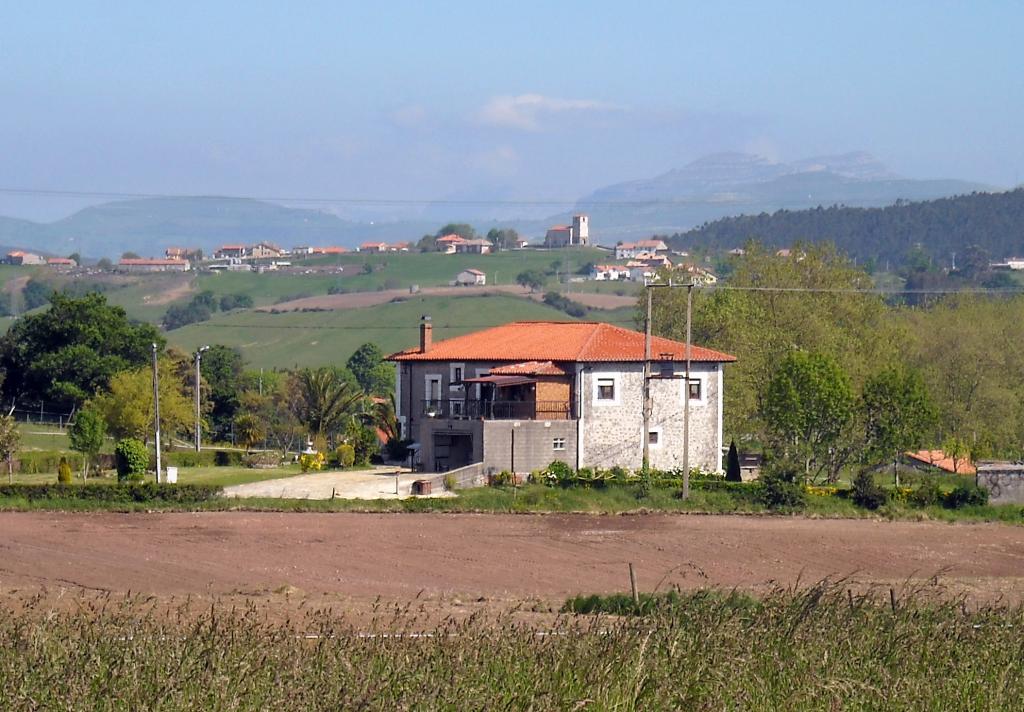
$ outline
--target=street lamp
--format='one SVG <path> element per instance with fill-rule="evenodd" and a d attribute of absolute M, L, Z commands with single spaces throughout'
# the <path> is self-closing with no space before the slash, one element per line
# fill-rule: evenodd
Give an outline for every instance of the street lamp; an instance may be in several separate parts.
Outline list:
<path fill-rule="evenodd" d="M 200 369 L 202 354 L 209 350 L 210 346 L 204 345 L 198 349 L 194 355 L 195 361 L 195 452 L 200 452 L 201 448 L 201 437 L 202 433 L 201 426 L 201 402 L 200 387 L 201 373 Z"/>
<path fill-rule="evenodd" d="M 158 344 L 154 342 L 152 345 L 152 373 L 154 401 L 155 450 L 156 458 L 156 481 L 159 485 L 161 479 L 161 444 L 159 390 L 158 357 Z"/>

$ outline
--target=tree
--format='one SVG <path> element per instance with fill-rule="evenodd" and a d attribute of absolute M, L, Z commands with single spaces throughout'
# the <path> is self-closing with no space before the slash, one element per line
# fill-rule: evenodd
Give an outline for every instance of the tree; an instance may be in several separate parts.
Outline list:
<path fill-rule="evenodd" d="M 138 254 L 132 251 L 127 251 L 122 253 L 121 259 L 139 259 L 140 257 Z"/>
<path fill-rule="evenodd" d="M 441 227 L 436 233 L 436 237 L 441 237 L 452 234 L 457 235 L 467 240 L 475 239 L 477 236 L 475 229 L 470 225 L 466 223 L 450 223 Z"/>
<path fill-rule="evenodd" d="M 0 458 L 6 460 L 9 477 L 9 483 L 13 483 L 13 458 L 17 451 L 20 445 L 20 433 L 15 420 L 11 415 L 0 416 Z"/>
<path fill-rule="evenodd" d="M 81 256 L 78 252 L 74 252 L 68 256 L 68 260 L 69 259 L 75 262 L 79 267 L 82 263 L 82 259 Z"/>
<path fill-rule="evenodd" d="M 290 381 L 279 372 L 269 371 L 265 373 L 249 372 L 243 375 L 240 396 L 239 412 L 253 415 L 265 426 L 267 442 L 287 453 L 294 448 L 300 449 L 307 433 L 294 415 L 291 406 L 291 395 L 288 389 Z"/>
<path fill-rule="evenodd" d="M 244 359 L 238 351 L 223 345 L 213 345 L 202 357 L 200 364 L 201 377 L 208 390 L 204 400 L 209 406 L 210 423 L 216 435 L 221 438 L 228 432 L 239 410 L 242 379 L 244 372 Z"/>
<path fill-rule="evenodd" d="M 76 414 L 75 419 L 68 432 L 71 449 L 83 454 L 83 480 L 87 479 L 90 467 L 103 445 L 106 432 L 103 418 L 94 407 L 85 407 Z"/>
<path fill-rule="evenodd" d="M 726 481 L 738 482 L 742 481 L 741 471 L 737 448 L 734 440 L 731 441 L 727 456 Z"/>
<path fill-rule="evenodd" d="M 147 324 L 131 324 L 122 308 L 108 305 L 103 295 L 93 293 L 77 298 L 55 293 L 49 311 L 20 318 L 0 340 L 0 367 L 6 375 L 2 387 L 4 399 L 34 403 L 45 402 L 51 406 L 69 411 L 109 384 L 114 373 L 141 366 L 149 362 L 153 342 L 162 348 L 164 341 L 154 326 Z"/>
<path fill-rule="evenodd" d="M 50 302 L 53 291 L 50 287 L 38 280 L 33 278 L 28 281 L 25 286 L 22 293 L 25 310 L 31 310 L 43 306 Z"/>
<path fill-rule="evenodd" d="M 486 235 L 486 239 L 490 241 L 494 246 L 495 250 L 509 250 L 514 249 L 519 238 L 519 234 L 516 230 L 509 228 L 498 229 L 493 227 Z"/>
<path fill-rule="evenodd" d="M 544 275 L 536 270 L 527 270 L 518 274 L 516 278 L 516 283 L 524 287 L 528 287 L 532 293 L 542 289 L 546 281 Z"/>
<path fill-rule="evenodd" d="M 392 392 L 394 385 L 394 368 L 384 360 L 383 352 L 376 344 L 368 342 L 360 346 L 350 357 L 346 364 L 365 394 L 383 396 Z"/>
<path fill-rule="evenodd" d="M 155 414 L 151 368 L 143 368 L 119 373 L 112 378 L 107 391 L 100 394 L 93 401 L 95 408 L 105 422 L 109 433 L 118 439 L 133 438 L 148 441 L 153 433 Z M 190 400 L 184 395 L 181 381 L 174 372 L 174 366 L 169 359 L 164 358 L 159 362 L 160 384 L 160 411 L 162 432 L 166 437 L 189 432 L 193 424 L 194 414 Z"/>
<path fill-rule="evenodd" d="M 254 415 L 250 413 L 242 413 L 235 418 L 234 423 L 234 431 L 238 439 L 243 445 L 247 452 L 255 445 L 263 441 L 266 435 L 261 421 Z"/>
<path fill-rule="evenodd" d="M 919 448 L 929 433 L 933 431 L 937 423 L 937 414 L 920 371 L 913 369 L 893 367 L 880 372 L 867 380 L 861 398 L 864 415 L 866 443 L 869 456 L 878 459 L 891 459 L 894 465 L 894 482 L 899 485 L 897 465 L 900 452 Z"/>
<path fill-rule="evenodd" d="M 351 421 L 365 409 L 365 396 L 348 370 L 329 367 L 299 369 L 289 379 L 290 407 L 297 420 L 306 427 L 311 435 L 318 437 L 326 437 L 342 431 Z"/>
<path fill-rule="evenodd" d="M 113 265 L 112 261 L 108 258 L 105 257 L 98 260 L 97 265 L 97 269 L 104 271 L 108 271 L 112 269 Z"/>
<path fill-rule="evenodd" d="M 784 359 L 769 383 L 763 403 L 763 413 L 773 445 L 787 457 L 798 458 L 803 465 L 805 476 L 810 477 L 814 465 L 816 474 L 827 472 L 832 480 L 838 473 L 843 447 L 842 439 L 853 417 L 855 402 L 849 379 L 836 360 L 826 355 L 796 351 Z"/>

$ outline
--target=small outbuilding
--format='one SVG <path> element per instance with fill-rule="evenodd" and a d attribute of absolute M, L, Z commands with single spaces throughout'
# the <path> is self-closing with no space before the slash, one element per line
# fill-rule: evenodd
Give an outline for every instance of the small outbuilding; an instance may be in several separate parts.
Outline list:
<path fill-rule="evenodd" d="M 459 272 L 452 284 L 455 286 L 486 286 L 486 276 L 484 272 L 472 268 L 468 268 Z"/>

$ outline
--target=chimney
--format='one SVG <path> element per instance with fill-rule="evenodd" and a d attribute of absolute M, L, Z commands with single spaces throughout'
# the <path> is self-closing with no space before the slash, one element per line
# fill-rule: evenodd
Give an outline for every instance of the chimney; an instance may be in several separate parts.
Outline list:
<path fill-rule="evenodd" d="M 428 314 L 421 317 L 420 328 L 420 352 L 425 353 L 429 351 L 432 345 L 432 327 L 431 318 Z"/>

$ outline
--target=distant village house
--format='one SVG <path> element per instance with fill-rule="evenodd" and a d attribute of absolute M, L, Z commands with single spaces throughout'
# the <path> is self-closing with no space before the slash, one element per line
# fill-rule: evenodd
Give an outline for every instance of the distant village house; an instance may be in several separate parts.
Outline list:
<path fill-rule="evenodd" d="M 552 248 L 561 248 L 575 246 L 590 246 L 589 227 L 589 216 L 582 214 L 578 214 L 573 216 L 571 225 L 562 225 L 554 226 L 548 229 L 545 238 L 545 247 Z"/>
<path fill-rule="evenodd" d="M 138 258 L 123 258 L 116 264 L 116 269 L 121 272 L 134 273 L 175 272 L 184 272 L 191 269 L 191 264 L 185 260 Z"/>
<path fill-rule="evenodd" d="M 28 252 L 18 250 L 9 252 L 6 257 L 6 263 L 10 265 L 42 265 L 46 263 L 46 259 L 40 255 Z"/>
<path fill-rule="evenodd" d="M 486 286 L 486 277 L 485 273 L 476 269 L 471 268 L 460 271 L 453 282 L 453 286 Z"/>

